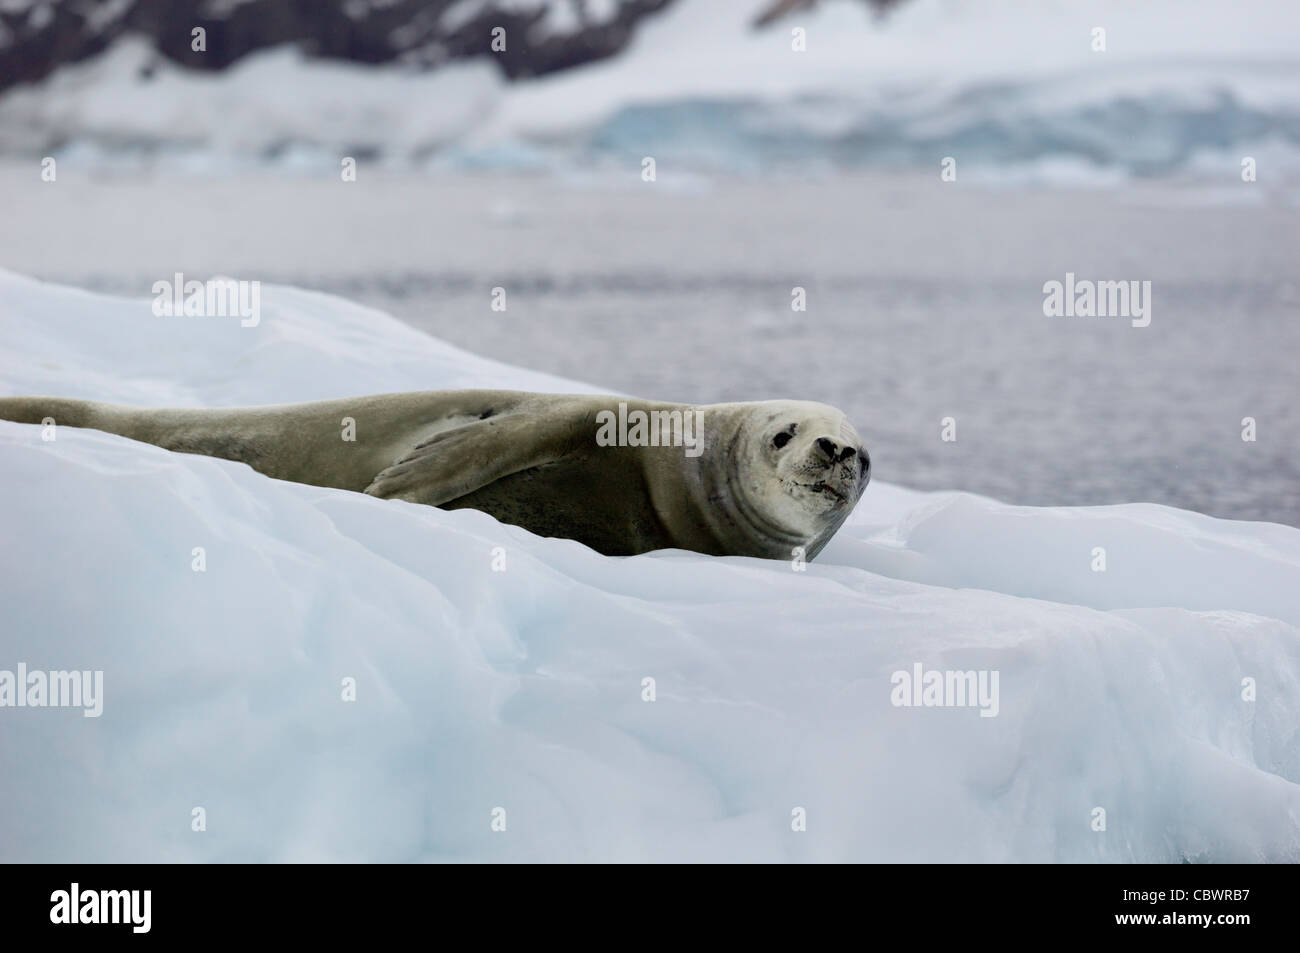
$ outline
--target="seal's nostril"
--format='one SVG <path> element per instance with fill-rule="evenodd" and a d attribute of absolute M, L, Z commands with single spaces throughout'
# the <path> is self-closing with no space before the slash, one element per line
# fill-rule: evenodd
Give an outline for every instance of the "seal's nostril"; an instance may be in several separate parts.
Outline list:
<path fill-rule="evenodd" d="M 845 461 L 853 457 L 857 452 L 851 447 L 845 447 L 841 452 L 839 456 L 839 461 Z"/>
<path fill-rule="evenodd" d="M 833 460 L 837 458 L 839 447 L 832 441 L 824 437 L 817 440 L 817 446 Z"/>

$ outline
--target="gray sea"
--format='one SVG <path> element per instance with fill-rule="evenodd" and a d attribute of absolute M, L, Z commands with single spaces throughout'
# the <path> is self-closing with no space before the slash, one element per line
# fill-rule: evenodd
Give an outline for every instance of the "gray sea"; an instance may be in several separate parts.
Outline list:
<path fill-rule="evenodd" d="M 60 171 L 58 187 L 46 186 L 26 167 L 0 167 L 6 222 L 0 233 L 0 266 L 73 285 L 144 297 L 158 278 L 228 276 L 312 287 L 374 305 L 457 345 L 488 356 L 647 397 L 694 402 L 788 398 L 822 400 L 845 409 L 869 443 L 877 478 L 921 489 L 963 489 L 1022 504 L 1163 503 L 1223 517 L 1300 524 L 1300 213 L 1293 194 L 1230 180 L 1219 187 L 1136 184 L 1074 191 L 987 187 L 895 174 L 638 179 L 572 175 L 374 174 L 352 183 L 280 173 L 201 178 Z M 1150 326 L 1135 328 L 1128 317 L 1045 317 L 1044 282 L 1075 280 L 1151 282 Z M 1254 418 L 1255 440 L 1243 440 L 1243 418 Z M 491 308 L 496 288 L 505 290 L 505 311 Z M 807 310 L 791 308 L 802 288 Z"/>

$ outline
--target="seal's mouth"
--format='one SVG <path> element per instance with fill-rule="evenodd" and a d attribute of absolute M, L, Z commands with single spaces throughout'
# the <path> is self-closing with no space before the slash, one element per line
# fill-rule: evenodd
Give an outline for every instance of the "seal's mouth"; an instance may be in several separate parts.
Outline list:
<path fill-rule="evenodd" d="M 825 493 L 835 498 L 838 504 L 848 503 L 847 498 L 842 494 L 824 482 L 818 482 L 813 484 L 797 484 L 818 492 Z"/>

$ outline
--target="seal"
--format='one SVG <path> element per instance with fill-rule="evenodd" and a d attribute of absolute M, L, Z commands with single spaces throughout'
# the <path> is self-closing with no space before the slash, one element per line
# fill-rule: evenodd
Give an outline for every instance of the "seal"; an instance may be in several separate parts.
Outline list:
<path fill-rule="evenodd" d="M 218 409 L 151 409 L 46 397 L 0 398 L 0 419 L 98 429 L 173 450 L 239 461 L 272 478 L 452 509 L 473 508 L 540 535 L 574 539 L 606 555 L 629 555 L 671 547 L 708 554 L 813 559 L 847 518 L 870 479 L 870 461 L 861 438 L 838 409 L 819 403 L 783 400 L 694 406 L 607 396 L 541 394 L 511 391 L 464 390 L 400 393 L 287 405 Z"/>

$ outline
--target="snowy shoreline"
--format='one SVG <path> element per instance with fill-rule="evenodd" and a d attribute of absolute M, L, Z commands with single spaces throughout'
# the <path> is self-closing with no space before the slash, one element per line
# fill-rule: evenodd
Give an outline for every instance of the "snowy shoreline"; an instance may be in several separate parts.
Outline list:
<path fill-rule="evenodd" d="M 236 463 L 175 454 L 101 433 L 0 423 L 4 475 L 0 667 L 103 671 L 103 716 L 40 709 L 2 710 L 6 742 L 0 753 L 0 855 L 11 861 L 432 860 L 921 860 L 1142 862 L 1300 860 L 1300 529 L 1224 520 L 1150 504 L 1070 508 L 1012 507 L 965 493 L 919 493 L 874 481 L 848 525 L 805 573 L 779 562 L 673 553 L 609 560 L 571 541 L 542 539 L 470 511 L 449 512 L 270 480 Z M 0 386 L 5 394 L 38 393 L 155 405 L 266 403 L 409 389 L 491 386 L 590 393 L 596 388 L 475 357 L 380 313 L 326 295 L 267 285 L 259 325 L 155 318 L 146 299 L 108 298 L 0 272 Z M 999 713 L 891 705 L 891 674 L 914 669 L 998 672 Z M 190 830 L 193 808 L 205 808 L 207 830 Z M 342 701 L 340 684 L 354 678 L 357 701 Z M 498 806 L 509 814 L 505 833 L 491 829 Z M 807 830 L 791 830 L 794 810 L 803 808 Z"/>

